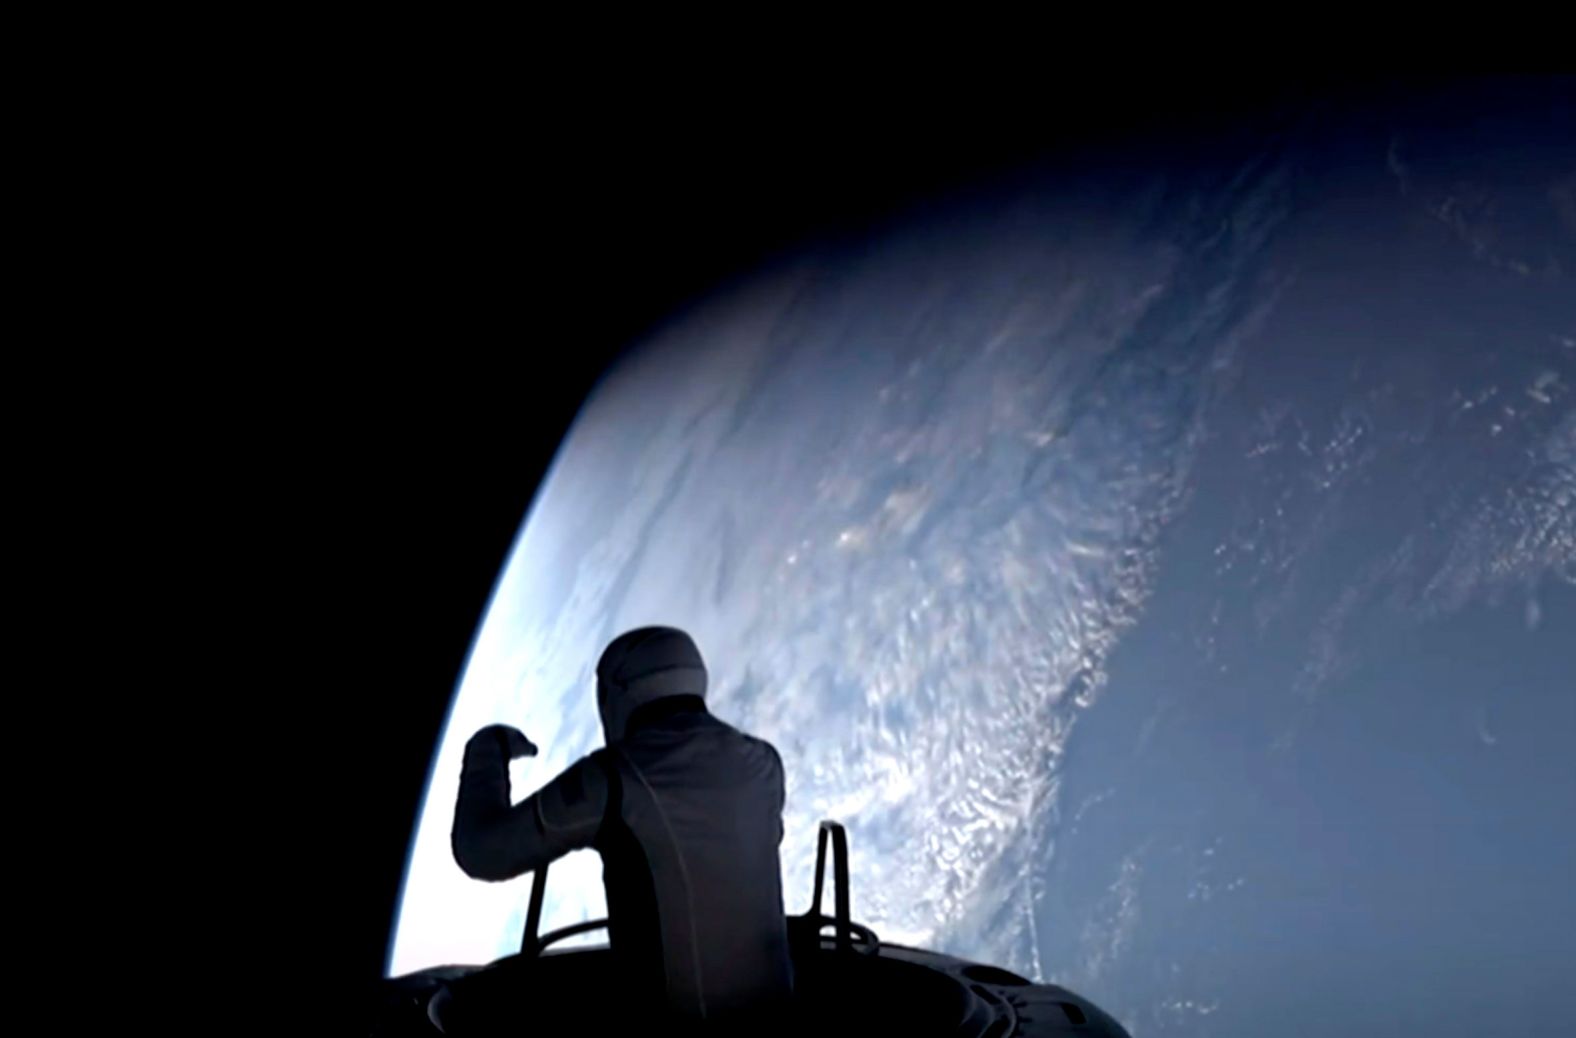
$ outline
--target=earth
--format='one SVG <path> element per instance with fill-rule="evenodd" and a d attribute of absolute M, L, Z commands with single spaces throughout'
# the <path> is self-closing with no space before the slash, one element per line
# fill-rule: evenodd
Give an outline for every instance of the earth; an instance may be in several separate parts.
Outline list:
<path fill-rule="evenodd" d="M 518 799 L 600 743 L 592 668 L 604 644 L 631 626 L 673 624 L 694 634 L 711 668 L 713 712 L 779 747 L 789 776 L 783 878 L 790 913 L 807 907 L 818 819 L 840 819 L 851 834 L 854 914 L 885 939 L 935 948 L 1073 987 L 1142 1035 L 1575 1033 L 1576 926 L 1576 133 L 1571 80 L 1351 108 L 1299 107 L 1200 141 L 1133 141 L 1073 163 L 1043 164 L 944 198 L 859 238 L 808 245 L 688 307 L 608 373 L 582 409 L 524 523 L 479 630 L 435 755 L 388 961 L 391 976 L 439 963 L 485 962 L 517 949 L 531 881 L 475 883 L 454 865 L 447 845 L 464 739 L 488 722 L 517 724 L 543 749 L 513 771 Z M 603 915 L 599 859 L 585 850 L 552 867 L 544 929 Z"/>

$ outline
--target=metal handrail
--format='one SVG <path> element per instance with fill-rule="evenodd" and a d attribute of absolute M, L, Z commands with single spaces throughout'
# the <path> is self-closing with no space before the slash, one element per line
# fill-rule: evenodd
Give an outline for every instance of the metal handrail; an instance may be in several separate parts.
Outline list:
<path fill-rule="evenodd" d="M 853 922 L 851 918 L 847 836 L 845 828 L 836 821 L 824 820 L 819 823 L 816 865 L 812 903 L 804 918 L 817 923 L 817 933 L 827 920 L 835 924 L 835 950 L 840 953 L 854 950 L 853 937 L 861 937 L 859 951 L 863 954 L 875 954 L 879 949 L 879 940 L 869 928 Z M 832 845 L 834 878 L 836 886 L 834 894 L 834 916 L 830 921 L 821 911 L 825 874 L 826 854 L 829 837 Z"/>
<path fill-rule="evenodd" d="M 520 946 L 520 953 L 533 957 L 538 956 L 549 946 L 567 938 L 607 927 L 607 918 L 586 921 L 557 929 L 544 936 L 538 937 L 547 880 L 548 866 L 544 864 L 535 871 L 526 920 Z"/>
<path fill-rule="evenodd" d="M 543 864 L 534 872 L 526 922 L 522 936 L 520 947 L 521 952 L 539 953 L 541 946 L 537 939 L 543 905 L 548 873 L 548 864 Z"/>
<path fill-rule="evenodd" d="M 584 933 L 606 928 L 609 920 L 603 919 L 591 920 L 557 929 L 542 937 L 538 943 L 537 953 L 539 954 L 551 945 L 568 938 Z"/>
<path fill-rule="evenodd" d="M 877 952 L 880 943 L 873 931 L 851 919 L 847 830 L 839 823 L 830 819 L 819 822 L 816 863 L 812 903 L 804 918 L 817 924 L 817 931 L 827 920 L 835 924 L 835 948 L 839 953 L 854 950 L 854 937 L 861 937 L 859 951 L 865 954 Z M 568 937 L 606 927 L 607 919 L 589 921 L 556 930 L 543 937 L 538 937 L 549 867 L 545 864 L 535 869 L 525 925 L 520 944 L 521 954 L 538 955 L 548 946 Z M 822 911 L 828 839 L 832 844 L 834 883 L 834 916 L 828 920 Z"/>

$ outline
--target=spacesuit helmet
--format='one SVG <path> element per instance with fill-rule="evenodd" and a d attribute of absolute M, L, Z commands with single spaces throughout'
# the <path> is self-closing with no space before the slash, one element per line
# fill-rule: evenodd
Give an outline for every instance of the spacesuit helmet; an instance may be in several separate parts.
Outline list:
<path fill-rule="evenodd" d="M 624 736 L 631 715 L 642 705 L 671 696 L 705 696 L 707 684 L 707 675 L 703 659 L 693 640 L 684 632 L 675 628 L 654 626 L 628 631 L 612 641 L 601 656 L 597 668 L 597 702 L 606 740 L 611 743 Z"/>

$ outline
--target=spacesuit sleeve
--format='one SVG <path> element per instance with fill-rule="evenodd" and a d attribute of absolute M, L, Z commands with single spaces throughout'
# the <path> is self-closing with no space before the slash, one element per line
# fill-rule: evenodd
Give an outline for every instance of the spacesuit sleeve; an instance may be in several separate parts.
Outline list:
<path fill-rule="evenodd" d="M 472 878 L 493 882 L 511 879 L 548 863 L 573 850 L 590 846 L 598 833 L 607 801 L 607 778 L 602 768 L 590 757 L 580 759 L 523 802 L 512 806 L 507 755 L 496 739 L 473 739 L 466 748 L 451 840 L 453 855 L 460 868 Z"/>

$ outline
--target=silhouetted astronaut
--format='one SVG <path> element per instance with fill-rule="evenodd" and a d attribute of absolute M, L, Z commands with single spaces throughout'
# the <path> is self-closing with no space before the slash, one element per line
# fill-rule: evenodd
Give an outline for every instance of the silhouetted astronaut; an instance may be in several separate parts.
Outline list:
<path fill-rule="evenodd" d="M 777 852 L 783 835 L 784 770 L 775 748 L 709 715 L 704 702 L 708 674 L 691 637 L 676 629 L 650 626 L 623 634 L 608 646 L 597 666 L 597 699 L 607 746 L 574 763 L 534 795 L 511 807 L 508 762 L 537 751 L 520 731 L 501 724 L 477 732 L 466 745 L 452 840 L 454 858 L 469 876 L 494 882 L 515 877 L 579 848 L 595 847 L 603 858 L 611 951 L 622 992 L 653 999 L 688 1018 L 724 1019 L 741 1011 L 781 1005 L 793 987 Z"/>

